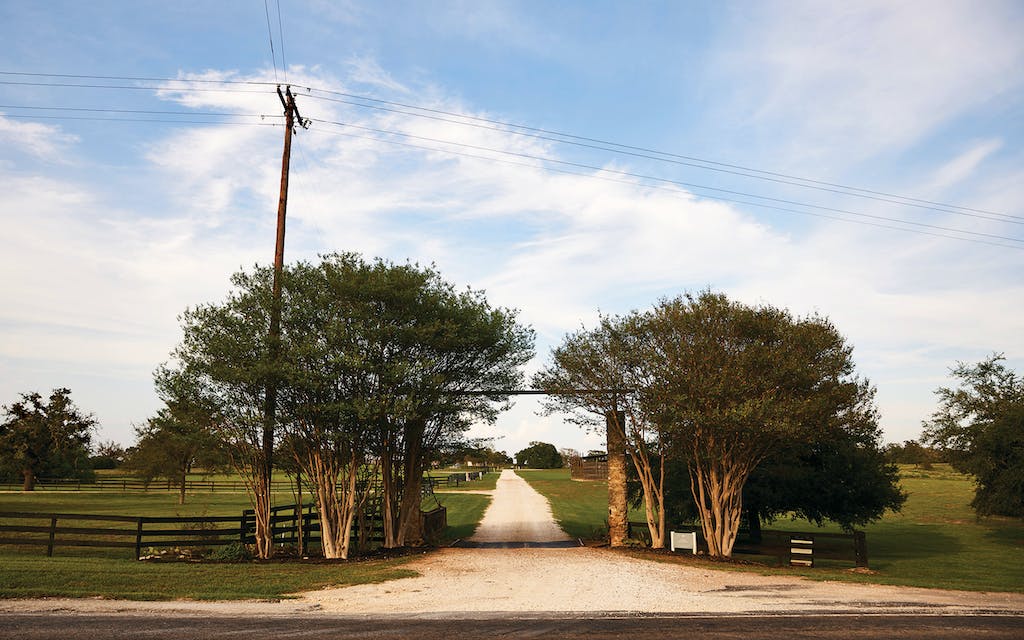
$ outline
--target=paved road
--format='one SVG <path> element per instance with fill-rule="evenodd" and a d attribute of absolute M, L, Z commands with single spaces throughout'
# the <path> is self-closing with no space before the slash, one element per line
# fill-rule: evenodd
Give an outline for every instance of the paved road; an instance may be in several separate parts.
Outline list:
<path fill-rule="evenodd" d="M 447 620 L 395 618 L 277 617 L 142 616 L 131 614 L 88 615 L 52 613 L 48 614 L 5 614 L 0 617 L 0 639 L 34 640 L 41 639 L 80 640 L 104 640 L 132 638 L 155 640 L 270 638 L 345 640 L 354 638 L 436 640 L 487 638 L 554 638 L 572 640 L 695 638 L 703 640 L 750 640 L 754 638 L 826 638 L 864 640 L 920 639 L 957 640 L 975 638 L 1018 640 L 1024 636 L 1024 616 L 868 616 L 848 615 L 703 617 L 699 616 L 561 617 L 534 616 Z"/>

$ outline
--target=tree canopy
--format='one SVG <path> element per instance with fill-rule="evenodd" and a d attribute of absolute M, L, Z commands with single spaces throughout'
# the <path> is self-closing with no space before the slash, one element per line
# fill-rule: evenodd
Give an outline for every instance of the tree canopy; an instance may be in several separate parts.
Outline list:
<path fill-rule="evenodd" d="M 72 401 L 69 388 L 58 388 L 46 399 L 36 392 L 21 394 L 21 400 L 2 408 L 5 420 L 0 423 L 0 474 L 10 476 L 22 476 L 24 491 L 34 490 L 37 478 L 43 477 L 84 479 L 91 476 L 89 445 L 97 423 L 94 417 L 81 411 Z"/>
<path fill-rule="evenodd" d="M 640 391 L 671 426 L 671 456 L 687 462 L 691 489 L 701 517 L 702 527 L 712 555 L 730 555 L 741 518 L 743 489 L 754 470 L 773 454 L 789 447 L 807 446 L 819 440 L 819 434 L 848 426 L 870 432 L 877 427 L 871 387 L 855 377 L 851 349 L 829 321 L 817 316 L 796 319 L 787 311 L 769 306 L 747 306 L 716 293 L 706 292 L 664 300 L 645 316 L 653 378 L 650 386 Z"/>
<path fill-rule="evenodd" d="M 516 464 L 522 467 L 537 469 L 548 469 L 561 468 L 563 463 L 562 457 L 553 444 L 536 441 L 531 441 L 528 446 L 515 454 Z"/>
<path fill-rule="evenodd" d="M 939 398 L 939 407 L 924 425 L 923 439 L 939 448 L 957 470 L 973 475 L 976 481 L 976 490 L 972 505 L 979 515 L 997 515 L 1024 517 L 1024 379 L 1006 367 L 1002 354 L 995 354 L 974 365 L 960 362 L 952 369 L 952 375 L 960 382 L 956 388 L 941 387 L 936 392 Z"/>
<path fill-rule="evenodd" d="M 128 467 L 148 481 L 158 477 L 166 478 L 179 486 L 179 504 L 184 504 L 187 484 L 186 479 L 188 473 L 196 464 L 212 470 L 225 463 L 223 448 L 216 435 L 219 414 L 215 402 L 203 393 L 196 378 L 187 370 L 175 370 L 160 366 L 155 375 L 157 390 L 166 405 L 142 425 L 136 427 L 137 442 L 128 459 Z"/>

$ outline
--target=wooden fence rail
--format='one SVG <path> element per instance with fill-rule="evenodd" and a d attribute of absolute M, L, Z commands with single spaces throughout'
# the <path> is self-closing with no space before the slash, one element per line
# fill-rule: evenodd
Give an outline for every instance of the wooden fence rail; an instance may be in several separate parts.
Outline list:
<path fill-rule="evenodd" d="M 45 546 L 47 555 L 52 557 L 55 547 L 131 548 L 137 560 L 145 548 L 170 548 L 175 547 L 204 548 L 227 545 L 236 542 L 251 544 L 255 542 L 255 513 L 248 508 L 238 516 L 139 516 L 51 513 L 0 512 L 0 545 Z M 301 517 L 302 548 L 306 550 L 320 545 L 320 529 L 319 516 L 311 503 L 299 508 L 295 504 L 272 507 L 271 528 L 274 544 L 297 544 L 299 540 L 299 521 Z M 423 514 L 425 532 L 435 541 L 446 526 L 446 512 L 443 507 Z M 383 543 L 383 528 L 380 518 L 371 516 L 362 519 L 363 543 Z M 360 527 L 355 526 L 352 532 L 353 547 L 357 546 Z M 93 525 L 92 523 L 120 523 L 123 526 Z"/>
<path fill-rule="evenodd" d="M 147 481 L 141 478 L 128 476 L 119 477 L 99 477 L 91 481 L 84 481 L 73 479 L 61 479 L 41 478 L 36 480 L 35 489 L 41 491 L 79 491 L 83 490 L 100 491 L 177 491 L 181 489 L 178 483 L 164 479 Z M 185 490 L 196 492 L 216 492 L 220 491 L 239 492 L 246 491 L 245 482 L 238 480 L 186 480 Z M 450 486 L 477 479 L 488 473 L 489 469 L 485 468 L 479 471 L 452 473 L 442 477 L 424 476 L 424 491 L 441 485 Z M 295 486 L 290 481 L 274 481 L 271 486 L 272 492 L 288 492 Z M 0 490 L 17 491 L 22 489 L 22 482 L 0 483 Z"/>

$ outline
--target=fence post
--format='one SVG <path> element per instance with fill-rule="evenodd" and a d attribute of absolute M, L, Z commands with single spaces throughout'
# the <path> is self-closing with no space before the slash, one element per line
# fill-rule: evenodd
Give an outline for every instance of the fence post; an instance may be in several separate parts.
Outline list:
<path fill-rule="evenodd" d="M 137 521 L 137 527 L 135 545 L 135 559 L 138 560 L 141 554 L 142 539 L 143 527 L 143 518 L 139 517 Z"/>
<path fill-rule="evenodd" d="M 866 535 L 864 531 L 854 531 L 853 534 L 855 561 L 857 567 L 868 568 L 868 561 L 866 541 Z"/>
<path fill-rule="evenodd" d="M 49 534 L 49 538 L 47 552 L 47 557 L 52 557 L 55 540 L 56 525 L 57 521 L 57 516 L 53 515 L 51 519 Z"/>

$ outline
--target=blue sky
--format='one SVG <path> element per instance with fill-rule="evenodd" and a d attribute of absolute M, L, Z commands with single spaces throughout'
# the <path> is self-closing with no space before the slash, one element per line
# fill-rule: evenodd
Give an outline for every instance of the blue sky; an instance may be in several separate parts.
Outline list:
<path fill-rule="evenodd" d="M 317 121 L 296 136 L 286 255 L 290 260 L 338 250 L 436 264 L 451 282 L 485 289 L 494 304 L 517 308 L 539 334 L 537 369 L 564 333 L 595 320 L 598 309 L 614 314 L 648 306 L 661 296 L 712 287 L 744 301 L 827 315 L 853 344 L 859 372 L 875 384 L 887 440 L 915 438 L 954 362 L 1004 351 L 1016 370 L 1024 369 L 1024 205 L 1024 6 L 1017 2 L 700 3 L 384 2 L 281 1 L 280 34 L 276 0 L 268 0 L 279 80 L 296 84 L 301 113 Z M 20 392 L 68 386 L 77 402 L 101 420 L 100 438 L 130 443 L 133 429 L 158 407 L 150 375 L 179 340 L 177 315 L 190 305 L 223 298 L 232 271 L 271 259 L 282 133 L 272 119 L 211 117 L 204 113 L 280 114 L 273 89 L 231 84 L 255 92 L 210 92 L 213 83 L 73 80 L 0 75 L 0 209 L 7 240 L 0 261 L 0 404 L 12 403 Z M 263 2 L 54 2 L 0 4 L 0 71 L 212 80 L 275 81 Z M 441 110 L 445 119 L 483 118 L 968 208 L 939 211 L 743 176 L 660 160 L 517 135 L 508 127 L 476 127 L 422 117 Z M 526 398 L 494 426 L 477 428 L 513 453 L 535 438 L 583 450 L 601 442 L 556 418 L 538 418 L 534 400 Z M 323 89 L 437 110 L 416 116 L 341 103 Z M 37 107 L 174 111 L 190 115 L 64 111 Z M 14 82 L 117 84 L 121 89 L 38 86 Z M 68 116 L 178 120 L 172 123 L 80 120 Z"/>

